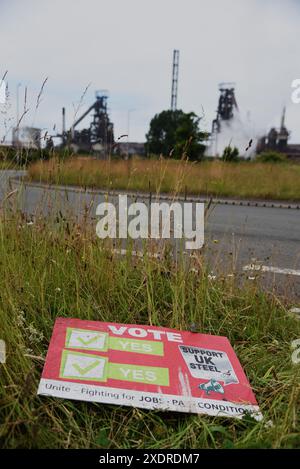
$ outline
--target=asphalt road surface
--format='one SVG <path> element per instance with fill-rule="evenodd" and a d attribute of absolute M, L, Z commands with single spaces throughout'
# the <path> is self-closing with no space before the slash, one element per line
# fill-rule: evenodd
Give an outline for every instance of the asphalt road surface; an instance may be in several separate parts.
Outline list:
<path fill-rule="evenodd" d="M 231 205 L 218 204 L 210 207 L 205 227 L 205 255 L 209 264 L 212 277 L 220 275 L 241 275 L 249 281 L 254 281 L 257 276 L 268 290 L 274 288 L 296 300 L 300 300 L 300 210 L 295 209 Z M 61 212 L 65 217 L 72 216 L 78 217 L 83 221 L 86 217 L 90 218 L 96 227 L 97 219 L 95 213 L 97 205 L 106 199 L 103 194 L 73 190 L 69 188 L 60 189 L 54 188 L 36 187 L 22 184 L 13 178 L 8 185 L 9 178 L 23 175 L 25 173 L 12 171 L 0 171 L 0 200 L 4 200 L 7 193 L 16 190 L 5 203 L 16 204 L 23 211 L 33 216 L 41 212 L 47 215 Z M 110 195 L 109 200 L 116 203 L 117 195 Z M 140 201 L 138 196 L 134 201 Z M 148 198 L 142 200 L 147 203 Z"/>

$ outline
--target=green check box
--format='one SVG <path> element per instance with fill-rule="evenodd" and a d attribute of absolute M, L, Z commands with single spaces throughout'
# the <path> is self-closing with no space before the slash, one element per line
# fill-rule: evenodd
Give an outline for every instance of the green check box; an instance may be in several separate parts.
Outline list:
<path fill-rule="evenodd" d="M 74 348 L 91 350 L 98 351 L 107 351 L 108 347 L 108 333 L 105 332 L 92 330 L 75 328 L 67 328 L 65 348 Z"/>
<path fill-rule="evenodd" d="M 107 378 L 108 358 L 92 354 L 69 351 L 70 350 L 63 350 L 59 378 L 66 378 L 80 380 L 105 382 Z"/>

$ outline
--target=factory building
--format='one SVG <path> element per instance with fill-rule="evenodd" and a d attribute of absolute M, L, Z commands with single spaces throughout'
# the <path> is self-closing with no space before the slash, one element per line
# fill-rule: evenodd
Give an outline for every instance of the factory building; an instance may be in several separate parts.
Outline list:
<path fill-rule="evenodd" d="M 280 128 L 278 130 L 274 127 L 271 128 L 267 135 L 264 136 L 259 139 L 257 147 L 257 154 L 261 153 L 265 151 L 274 151 L 285 154 L 288 158 L 288 159 L 300 162 L 300 144 L 289 144 L 288 141 L 290 136 L 290 132 L 287 129 L 285 124 L 286 110 L 284 107 L 282 115 Z"/>

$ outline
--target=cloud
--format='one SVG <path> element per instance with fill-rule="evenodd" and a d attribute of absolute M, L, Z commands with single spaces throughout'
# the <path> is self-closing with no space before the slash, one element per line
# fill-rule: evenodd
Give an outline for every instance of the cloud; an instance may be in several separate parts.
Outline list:
<path fill-rule="evenodd" d="M 44 77 L 49 77 L 40 108 L 36 116 L 31 111 L 27 118 L 28 123 L 50 128 L 55 124 L 60 127 L 62 105 L 67 108 L 67 124 L 71 124 L 76 104 L 87 84 L 91 83 L 83 104 L 83 109 L 94 101 L 94 90 L 105 88 L 110 92 L 109 104 L 117 135 L 127 132 L 127 109 L 136 109 L 130 115 L 131 138 L 143 142 L 151 117 L 157 112 L 170 106 L 172 52 L 174 48 L 180 49 L 179 89 L 178 106 L 187 111 L 193 110 L 200 115 L 205 110 L 208 131 L 217 106 L 219 81 L 236 81 L 236 94 L 241 113 L 245 114 L 249 111 L 257 129 L 266 129 L 280 113 L 284 103 L 292 107 L 290 114 L 288 108 L 287 118 L 294 140 L 300 140 L 299 116 L 300 106 L 290 105 L 291 81 L 300 77 L 298 28 L 300 9 L 296 1 L 260 0 L 185 0 L 125 0 L 43 0 L 9 1 L 1 0 L 0 9 L 1 72 L 7 69 L 11 100 L 10 116 L 15 117 L 16 86 L 18 82 L 28 86 L 28 104 L 32 109 Z"/>

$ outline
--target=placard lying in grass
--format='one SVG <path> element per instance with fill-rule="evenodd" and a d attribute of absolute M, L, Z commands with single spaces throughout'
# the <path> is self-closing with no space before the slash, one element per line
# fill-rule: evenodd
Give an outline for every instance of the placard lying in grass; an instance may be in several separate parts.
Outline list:
<path fill-rule="evenodd" d="M 41 380 L 37 394 L 80 400 L 155 409 L 234 417 L 240 418 L 248 412 L 259 420 L 261 416 L 254 394 L 239 362 L 227 338 L 164 328 L 58 318 L 55 324 Z"/>

